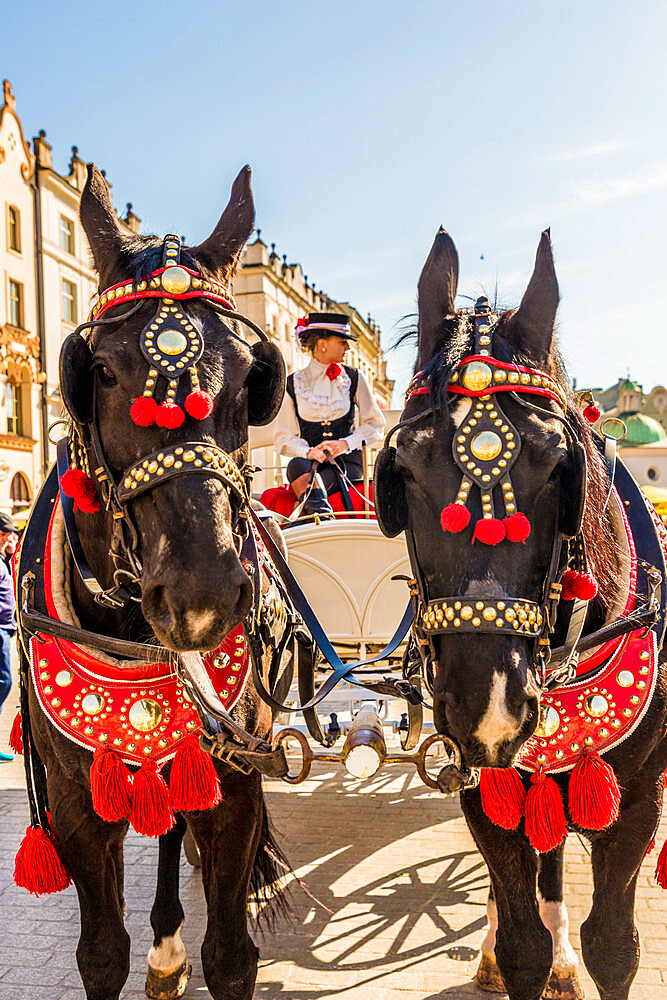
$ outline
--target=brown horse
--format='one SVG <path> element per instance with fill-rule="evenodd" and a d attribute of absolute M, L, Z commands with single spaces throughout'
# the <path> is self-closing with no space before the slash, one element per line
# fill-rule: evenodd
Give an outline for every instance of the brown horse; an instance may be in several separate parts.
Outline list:
<path fill-rule="evenodd" d="M 186 417 L 182 429 L 139 424 L 130 416 L 130 404 L 144 392 L 147 364 L 140 350 L 140 333 L 155 312 L 156 300 L 143 299 L 127 317 L 127 305 L 112 305 L 103 315 L 112 322 L 93 326 L 86 339 L 78 334 L 61 358 L 61 390 L 72 419 L 71 436 L 75 435 L 103 496 L 103 463 L 115 484 L 143 457 L 186 441 L 219 448 L 241 469 L 247 456 L 248 423 L 266 423 L 277 413 L 284 387 L 284 364 L 276 349 L 265 343 L 251 348 L 240 334 L 238 324 L 222 315 L 211 301 L 196 297 L 180 303 L 188 323 L 203 338 L 203 353 L 197 364 L 201 391 L 216 402 L 207 416 Z M 124 503 L 128 524 L 133 524 L 132 566 L 138 569 L 134 599 L 119 599 L 115 607 L 99 604 L 74 568 L 66 581 L 76 622 L 89 631 L 138 643 L 158 643 L 172 651 L 212 650 L 250 613 L 254 586 L 239 556 L 240 506 L 224 481 L 202 469 L 200 474 L 174 477 Z M 206 983 L 215 1000 L 250 1000 L 256 979 L 257 951 L 246 926 L 249 888 L 260 889 L 276 878 L 270 830 L 258 771 L 244 772 L 215 760 L 223 798 L 218 807 L 177 817 L 176 826 L 160 838 L 157 893 L 151 916 L 154 939 L 148 958 L 148 995 L 164 998 L 180 996 L 187 985 L 187 957 L 179 932 L 184 915 L 178 896 L 179 855 L 187 820 L 199 850 L 209 918 L 201 956 Z M 93 808 L 90 781 L 91 753 L 65 738 L 46 718 L 31 687 L 30 715 L 36 764 L 43 761 L 52 827 L 65 865 L 73 879 L 80 902 L 81 933 L 76 956 L 88 1000 L 117 1000 L 129 972 L 130 941 L 124 926 L 123 847 L 128 821 L 104 822 Z M 125 281 L 135 290 L 161 265 L 164 241 L 151 237 L 129 237 L 120 229 L 103 176 L 90 165 L 79 211 L 103 290 Z M 228 285 L 255 220 L 249 168 L 245 167 L 234 182 L 230 200 L 211 236 L 198 246 L 182 247 L 181 264 L 202 281 Z M 73 514 L 84 558 L 103 590 L 118 595 L 118 547 L 112 508 L 103 504 L 96 510 Z M 233 718 L 250 733 L 265 738 L 271 731 L 271 715 L 249 679 Z M 180 387 L 172 403 L 184 405 Z"/>
<path fill-rule="evenodd" d="M 460 768 L 446 767 L 441 776 L 443 790 L 460 790 L 473 767 L 492 770 L 518 800 L 537 801 L 537 786 L 511 768 L 522 763 L 526 743 L 537 732 L 545 749 L 539 760 L 554 754 L 550 807 L 590 840 L 595 889 L 591 912 L 580 930 L 585 963 L 603 1000 L 626 1000 L 639 963 L 639 942 L 633 919 L 635 884 L 643 858 L 657 830 L 667 761 L 667 673 L 664 660 L 656 667 L 658 681 L 633 729 L 603 755 L 622 792 L 616 815 L 611 809 L 607 822 L 573 820 L 572 771 L 556 765 L 568 754 L 582 749 L 562 728 L 574 724 L 548 697 L 573 681 L 574 675 L 551 675 L 547 649 L 573 649 L 603 628 L 615 628 L 634 582 L 616 540 L 627 510 L 638 552 L 664 579 L 665 559 L 642 495 L 619 462 L 616 485 L 628 487 L 625 502 L 612 499 L 608 506 L 609 474 L 588 424 L 582 417 L 556 348 L 554 324 L 559 297 L 549 234 L 543 234 L 529 286 L 518 309 L 495 316 L 482 299 L 473 314 L 455 309 L 459 259 L 451 237 L 440 229 L 419 281 L 418 372 L 409 391 L 395 450 L 386 447 L 375 466 L 378 517 L 387 535 L 405 530 L 418 591 L 416 636 L 433 691 L 435 727 L 461 750 Z M 576 957 L 567 940 L 567 916 L 562 902 L 562 842 L 529 840 L 529 815 L 519 810 L 510 822 L 496 802 L 496 821 L 490 821 L 480 789 L 471 787 L 461 793 L 462 809 L 491 875 L 490 928 L 480 980 L 486 988 L 504 989 L 512 1000 L 538 1000 L 554 974 L 545 996 L 562 999 L 582 996 L 576 981 Z M 592 729 L 582 755 L 626 724 L 648 683 L 644 681 L 665 634 L 664 594 L 661 607 L 652 597 L 649 576 L 639 581 L 637 601 L 645 597 L 650 611 L 645 629 L 634 619 L 637 640 L 649 644 L 623 676 L 612 678 L 620 705 L 596 723 L 583 700 L 575 721 Z M 572 605 L 559 599 L 566 578 L 591 585 L 591 575 L 571 566 L 586 553 L 600 596 L 584 606 L 585 624 L 581 639 Z M 602 714 L 610 712 L 610 695 L 599 695 Z M 625 707 L 622 684 L 635 685 Z M 497 505 L 504 504 L 508 517 L 502 522 Z M 568 668 L 578 668 L 576 658 L 566 658 Z"/>

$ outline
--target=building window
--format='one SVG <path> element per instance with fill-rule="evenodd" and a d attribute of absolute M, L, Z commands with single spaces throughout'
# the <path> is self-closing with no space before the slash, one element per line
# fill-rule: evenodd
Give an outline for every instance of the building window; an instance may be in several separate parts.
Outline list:
<path fill-rule="evenodd" d="M 21 237 L 20 214 L 18 209 L 14 206 L 9 205 L 8 208 L 8 243 L 9 249 L 21 253 Z"/>
<path fill-rule="evenodd" d="M 23 328 L 23 288 L 22 284 L 10 278 L 9 283 L 9 323 L 14 326 L 19 328 Z"/>
<path fill-rule="evenodd" d="M 70 254 L 74 255 L 75 251 L 74 230 L 74 222 L 61 214 L 60 219 L 60 245 L 62 250 Z"/>
<path fill-rule="evenodd" d="M 77 316 L 76 285 L 67 279 L 62 279 L 62 319 L 70 323 L 76 324 Z"/>
<path fill-rule="evenodd" d="M 23 435 L 23 414 L 21 386 L 7 382 L 5 392 L 5 404 L 7 420 L 7 430 L 8 434 Z"/>
<path fill-rule="evenodd" d="M 21 511 L 30 505 L 31 500 L 29 484 L 25 476 L 18 471 L 14 476 L 10 485 L 10 497 L 12 501 L 13 512 Z"/>

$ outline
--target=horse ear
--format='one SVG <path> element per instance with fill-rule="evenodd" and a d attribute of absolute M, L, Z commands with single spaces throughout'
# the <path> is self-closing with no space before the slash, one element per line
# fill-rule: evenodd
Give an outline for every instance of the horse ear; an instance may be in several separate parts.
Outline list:
<path fill-rule="evenodd" d="M 109 186 L 95 164 L 89 163 L 87 167 L 87 177 L 81 197 L 80 206 L 80 218 L 91 248 L 95 267 L 100 277 L 101 287 L 108 287 L 112 282 L 124 241 L 123 233 L 112 205 L 109 193 Z"/>
<path fill-rule="evenodd" d="M 420 369 L 443 347 L 447 331 L 446 321 L 454 316 L 456 312 L 454 303 L 458 284 L 459 264 L 458 254 L 454 242 L 447 232 L 441 227 L 437 233 L 432 247 L 421 274 L 418 285 L 418 309 L 419 315 L 418 338 L 418 368 Z"/>
<path fill-rule="evenodd" d="M 93 417 L 93 391 L 92 354 L 86 341 L 77 333 L 71 333 L 65 340 L 61 348 L 59 360 L 59 379 L 61 395 L 66 409 L 76 424 L 83 425 L 90 423 Z"/>
<path fill-rule="evenodd" d="M 554 335 L 554 325 L 559 299 L 559 291 L 555 271 L 549 229 L 542 233 L 537 252 L 534 270 L 528 286 L 519 307 L 510 320 L 503 334 L 508 341 L 531 358 L 542 363 L 546 361 L 551 351 Z"/>
<path fill-rule="evenodd" d="M 191 252 L 204 266 L 218 275 L 221 280 L 228 281 L 233 274 L 242 250 L 254 227 L 255 211 L 251 183 L 251 168 L 246 165 L 241 170 L 233 183 L 229 202 L 211 235 L 199 246 L 191 248 Z"/>
<path fill-rule="evenodd" d="M 284 396 L 286 380 L 286 369 L 282 354 L 276 345 L 260 341 L 252 346 L 254 361 L 246 382 L 248 393 L 248 423 L 253 426 L 262 426 L 271 422 L 278 413 Z"/>

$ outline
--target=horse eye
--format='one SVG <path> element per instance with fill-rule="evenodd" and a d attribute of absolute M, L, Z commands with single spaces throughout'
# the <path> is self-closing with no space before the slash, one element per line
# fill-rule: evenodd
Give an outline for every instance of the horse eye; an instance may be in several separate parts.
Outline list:
<path fill-rule="evenodd" d="M 98 365 L 96 371 L 97 369 L 98 376 L 101 383 L 106 386 L 113 386 L 117 384 L 117 378 L 111 369 L 104 365 Z"/>

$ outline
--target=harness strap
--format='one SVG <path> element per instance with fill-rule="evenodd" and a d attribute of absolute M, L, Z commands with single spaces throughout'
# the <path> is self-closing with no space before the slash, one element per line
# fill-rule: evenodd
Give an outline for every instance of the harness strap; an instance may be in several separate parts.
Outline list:
<path fill-rule="evenodd" d="M 414 618 L 412 603 L 408 604 L 394 636 L 382 650 L 366 660 L 346 664 L 341 660 L 327 636 L 280 550 L 254 510 L 250 507 L 250 516 L 278 571 L 294 607 L 298 611 L 325 659 L 332 668 L 332 672 L 324 681 L 315 695 L 304 705 L 297 707 L 284 705 L 276 701 L 266 689 L 253 658 L 253 678 L 262 698 L 276 711 L 303 711 L 314 707 L 322 701 L 343 678 L 374 693 L 398 697 L 417 703 L 422 700 L 421 694 L 410 682 L 386 680 L 371 683 L 361 681 L 354 677 L 353 671 L 358 667 L 369 665 L 384 659 L 396 650 L 406 635 Z"/>

